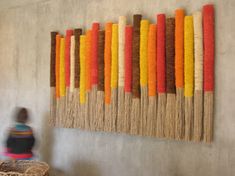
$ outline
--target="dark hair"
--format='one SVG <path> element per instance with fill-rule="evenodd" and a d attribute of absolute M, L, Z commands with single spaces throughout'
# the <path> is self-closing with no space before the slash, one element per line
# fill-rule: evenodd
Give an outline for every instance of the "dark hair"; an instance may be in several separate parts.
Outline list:
<path fill-rule="evenodd" d="M 22 123 L 26 123 L 28 120 L 28 112 L 26 108 L 20 108 L 17 113 L 16 116 L 16 120 L 15 118 L 16 122 Z"/>

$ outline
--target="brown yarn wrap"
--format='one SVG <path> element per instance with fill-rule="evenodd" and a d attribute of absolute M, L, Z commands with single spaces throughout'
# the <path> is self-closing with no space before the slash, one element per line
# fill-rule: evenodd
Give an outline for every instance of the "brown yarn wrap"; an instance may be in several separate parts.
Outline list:
<path fill-rule="evenodd" d="M 166 77 L 167 93 L 176 93 L 175 82 L 175 45 L 175 19 L 173 18 L 167 18 L 166 21 Z"/>
<path fill-rule="evenodd" d="M 105 35 L 105 31 L 99 31 L 98 44 L 98 91 L 104 91 L 104 49 Z"/>
<path fill-rule="evenodd" d="M 75 73 L 74 71 L 75 77 L 75 88 L 79 88 L 80 80 L 79 82 L 80 78 L 80 36 L 82 33 L 82 29 L 79 28 L 74 30 L 75 44 Z"/>
<path fill-rule="evenodd" d="M 51 51 L 50 60 L 51 58 L 50 63 L 50 87 L 55 87 L 56 85 L 55 67 L 56 53 L 56 38 L 57 32 L 51 32 Z"/>
<path fill-rule="evenodd" d="M 139 63 L 140 55 L 139 51 L 140 49 L 140 24 L 142 16 L 143 15 L 137 14 L 136 13 L 133 17 L 133 38 L 132 45 L 133 49 L 132 54 L 132 73 L 133 77 L 132 82 L 132 92 L 134 97 L 132 98 L 140 98 L 140 67 Z"/>

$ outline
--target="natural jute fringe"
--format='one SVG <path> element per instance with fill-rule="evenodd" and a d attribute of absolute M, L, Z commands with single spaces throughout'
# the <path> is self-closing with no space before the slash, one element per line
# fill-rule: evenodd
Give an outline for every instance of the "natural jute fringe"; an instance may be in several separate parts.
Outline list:
<path fill-rule="evenodd" d="M 50 90 L 50 115 L 49 122 L 50 126 L 55 127 L 56 115 L 56 98 L 55 91 L 55 87 L 51 87 Z"/>
<path fill-rule="evenodd" d="M 55 126 L 58 127 L 59 127 L 60 122 L 60 118 L 59 114 L 60 116 L 59 110 L 60 112 L 60 107 L 59 98 L 56 98 L 56 114 L 55 118 L 56 116 L 55 121 Z"/>
<path fill-rule="evenodd" d="M 105 110 L 104 125 L 104 131 L 111 132 L 111 115 L 112 109 L 111 108 L 111 104 L 105 104 Z"/>
<path fill-rule="evenodd" d="M 132 99 L 132 95 L 131 93 L 127 93 L 126 91 L 125 95 L 124 108 L 124 115 L 123 128 L 123 132 L 125 133 L 129 133 L 130 131 L 131 116 L 129 115 L 131 115 Z"/>
<path fill-rule="evenodd" d="M 85 129 L 85 120 L 86 106 L 85 104 L 80 104 L 80 108 L 78 109 L 80 109 L 79 118 L 79 122 L 80 124 L 79 125 L 81 129 Z"/>
<path fill-rule="evenodd" d="M 203 91 L 201 90 L 195 90 L 194 95 L 194 126 L 193 130 L 194 130 L 193 136 L 194 136 L 193 140 L 197 142 L 199 142 L 201 140 L 202 136 L 203 114 Z"/>
<path fill-rule="evenodd" d="M 111 96 L 111 131 L 115 132 L 116 130 L 116 126 L 117 114 L 118 112 L 117 111 L 118 101 L 117 92 L 118 94 L 117 89 L 112 89 Z"/>
<path fill-rule="evenodd" d="M 96 112 L 97 110 L 96 114 L 97 114 L 95 121 L 95 130 L 100 131 L 102 131 L 104 128 L 104 92 L 102 91 L 98 91 L 97 93 L 97 97 Z"/>
<path fill-rule="evenodd" d="M 157 137 L 162 137 L 160 138 L 164 137 L 164 123 L 166 112 L 166 93 L 159 93 L 158 96 L 158 103 L 157 118 L 157 129 L 156 133 Z"/>
<path fill-rule="evenodd" d="M 185 97 L 185 140 L 189 141 L 190 139 L 191 141 L 193 129 L 193 97 Z"/>
<path fill-rule="evenodd" d="M 87 93 L 86 91 L 86 95 L 85 110 L 85 128 L 86 130 L 90 130 L 90 113 L 89 109 L 91 101 L 89 100 L 91 99 L 90 95 L 91 97 L 90 92 L 89 90 Z"/>
<path fill-rule="evenodd" d="M 125 117 L 123 113 L 125 110 L 125 97 L 124 88 L 122 87 L 118 87 L 118 107 L 117 114 L 118 112 L 117 119 L 117 132 L 123 132 L 124 129 L 124 125 Z"/>
<path fill-rule="evenodd" d="M 97 110 L 96 109 L 97 105 L 96 107 L 97 99 L 97 85 L 93 85 L 92 87 L 91 94 L 91 100 L 90 105 L 91 109 L 90 124 L 90 128 L 91 130 L 95 130 L 95 126 L 96 114 Z"/>
<path fill-rule="evenodd" d="M 73 127 L 73 123 L 74 117 L 72 113 L 71 112 L 74 107 L 71 106 L 74 105 L 70 102 L 72 102 L 72 92 L 71 94 L 70 89 L 68 86 L 66 89 L 66 104 L 65 109 L 66 107 L 65 111 L 66 111 L 64 122 L 64 126 L 67 128 L 71 128 Z"/>
<path fill-rule="evenodd" d="M 139 134 L 140 120 L 140 99 L 138 98 L 133 98 L 132 101 L 131 116 L 130 134 L 134 135 L 138 135 Z"/>
<path fill-rule="evenodd" d="M 79 88 L 75 88 L 73 94 L 74 94 L 73 97 L 74 95 L 73 103 L 75 107 L 74 118 L 74 125 L 73 123 L 74 128 L 81 128 L 80 117 L 80 101 Z"/>
<path fill-rule="evenodd" d="M 65 116 L 66 114 L 66 97 L 64 96 L 62 97 L 60 97 L 59 100 L 59 109 L 60 107 L 59 112 L 59 127 L 65 127 L 64 122 L 66 118 Z"/>
<path fill-rule="evenodd" d="M 151 96 L 149 97 L 148 110 L 147 123 L 146 134 L 147 136 L 151 136 L 155 137 L 156 135 L 157 119 L 157 97 L 155 96 Z"/>
<path fill-rule="evenodd" d="M 175 122 L 175 139 L 180 140 L 184 138 L 184 133 L 185 135 L 184 128 L 185 121 L 184 118 L 184 107 L 185 109 L 184 102 L 184 89 L 182 88 L 177 88 L 176 91 L 176 109 L 175 114 L 176 112 L 175 119 L 176 119 Z"/>
<path fill-rule="evenodd" d="M 146 86 L 141 86 L 141 114 L 140 119 L 141 117 L 140 124 L 140 134 L 142 135 L 146 135 L 147 131 L 147 122 L 148 106 L 148 87 Z"/>
<path fill-rule="evenodd" d="M 76 113 L 76 105 L 75 96 L 75 92 L 73 91 L 74 92 L 69 92 L 69 107 L 67 107 L 67 118 L 70 119 L 66 122 L 68 122 L 67 126 L 68 124 L 68 128 L 73 128 L 74 126 L 74 121 Z"/>
<path fill-rule="evenodd" d="M 174 132 L 175 134 L 175 115 L 176 99 L 175 94 L 167 93 L 167 98 L 166 109 L 166 113 L 165 124 L 164 131 L 165 137 L 173 139 L 175 135 Z"/>
<path fill-rule="evenodd" d="M 213 110 L 214 102 L 213 98 L 214 98 L 213 92 L 209 92 L 209 91 L 204 93 L 204 142 L 208 143 L 212 142 L 213 138 L 213 112 L 214 114 Z"/>

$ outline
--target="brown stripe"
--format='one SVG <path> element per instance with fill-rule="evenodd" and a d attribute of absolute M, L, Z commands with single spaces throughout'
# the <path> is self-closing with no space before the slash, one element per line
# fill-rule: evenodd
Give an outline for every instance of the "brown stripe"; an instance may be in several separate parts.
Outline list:
<path fill-rule="evenodd" d="M 56 53 L 56 38 L 57 32 L 51 32 L 51 53 L 50 60 L 51 58 L 50 63 L 50 87 L 55 87 L 56 85 L 55 67 Z"/>
<path fill-rule="evenodd" d="M 137 14 L 133 16 L 133 36 L 132 47 L 133 45 L 132 58 L 133 56 L 132 63 L 133 61 L 132 68 L 133 66 L 132 73 L 133 77 L 132 82 L 132 90 L 134 98 L 140 98 L 140 67 L 139 63 L 140 55 L 139 51 L 140 49 L 140 23 L 142 16 L 142 15 Z"/>
<path fill-rule="evenodd" d="M 105 31 L 99 31 L 98 42 L 98 90 L 100 91 L 104 91 L 104 51 L 105 35 Z"/>
<path fill-rule="evenodd" d="M 173 18 L 167 18 L 166 21 L 166 77 L 167 93 L 176 93 L 175 84 L 175 50 L 174 46 L 175 40 L 175 19 Z"/>
<path fill-rule="evenodd" d="M 75 70 L 74 75 L 75 73 L 75 88 L 79 88 L 80 70 L 80 36 L 82 33 L 82 29 L 78 28 L 80 29 L 76 29 L 74 30 L 75 42 Z"/>

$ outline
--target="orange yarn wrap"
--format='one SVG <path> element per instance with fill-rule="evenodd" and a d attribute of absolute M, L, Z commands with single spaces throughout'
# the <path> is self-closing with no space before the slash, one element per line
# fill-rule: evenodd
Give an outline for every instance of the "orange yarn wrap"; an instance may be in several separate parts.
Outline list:
<path fill-rule="evenodd" d="M 60 71 L 60 41 L 61 37 L 58 33 L 56 36 L 56 97 L 59 98 L 60 96 L 60 89 L 59 84 L 60 86 L 59 78 L 60 80 L 60 73 L 59 75 Z"/>
<path fill-rule="evenodd" d="M 86 58 L 85 63 L 86 63 L 85 65 L 86 69 L 85 68 L 86 75 L 85 73 L 86 77 L 86 91 L 89 91 L 91 88 L 91 66 L 92 52 L 91 48 L 92 42 L 92 31 L 90 30 L 88 30 L 86 34 Z"/>

